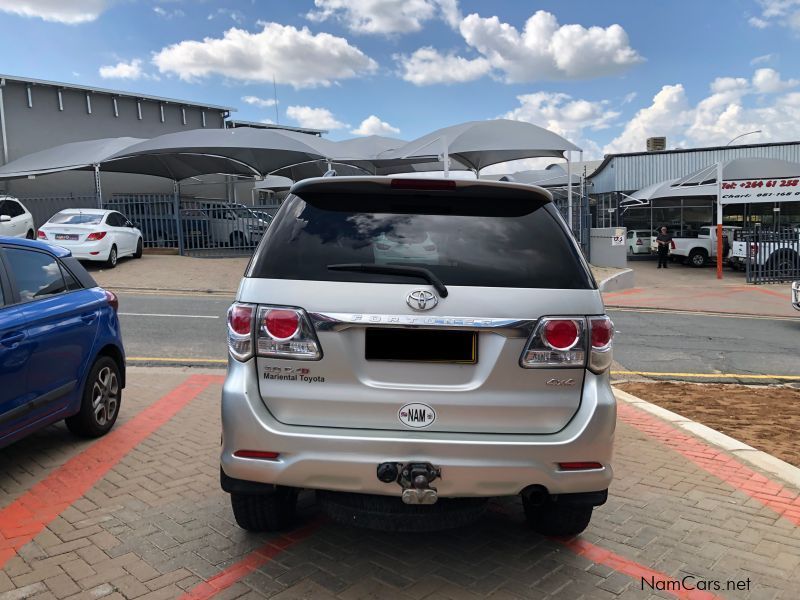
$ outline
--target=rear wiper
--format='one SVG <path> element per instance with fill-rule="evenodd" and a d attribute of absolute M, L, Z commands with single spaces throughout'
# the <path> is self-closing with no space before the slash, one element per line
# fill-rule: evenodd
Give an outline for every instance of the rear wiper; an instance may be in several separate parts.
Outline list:
<path fill-rule="evenodd" d="M 422 267 L 418 267 L 395 265 L 383 265 L 363 263 L 345 263 L 343 264 L 334 264 L 326 266 L 329 270 L 342 271 L 351 271 L 380 274 L 395 275 L 405 275 L 424 279 L 433 286 L 442 298 L 448 297 L 448 290 L 440 279 L 430 270 Z"/>

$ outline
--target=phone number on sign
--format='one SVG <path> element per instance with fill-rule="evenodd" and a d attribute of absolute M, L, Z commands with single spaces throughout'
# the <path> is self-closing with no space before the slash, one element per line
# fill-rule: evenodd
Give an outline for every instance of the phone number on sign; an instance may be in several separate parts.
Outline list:
<path fill-rule="evenodd" d="M 722 187 L 723 190 L 745 189 L 766 188 L 778 188 L 795 187 L 800 185 L 800 179 L 768 179 L 764 180 L 756 180 L 732 182 L 723 182 Z"/>

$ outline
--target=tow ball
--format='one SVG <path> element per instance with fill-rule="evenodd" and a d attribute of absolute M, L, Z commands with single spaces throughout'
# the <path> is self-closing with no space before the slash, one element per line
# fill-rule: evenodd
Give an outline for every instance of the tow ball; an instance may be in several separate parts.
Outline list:
<path fill-rule="evenodd" d="M 428 463 L 412 462 L 403 464 L 387 462 L 377 466 L 377 478 L 384 483 L 398 483 L 402 489 L 402 500 L 405 504 L 418 505 L 428 505 L 436 503 L 438 499 L 438 490 L 430 485 L 434 480 L 441 477 L 441 469 Z"/>

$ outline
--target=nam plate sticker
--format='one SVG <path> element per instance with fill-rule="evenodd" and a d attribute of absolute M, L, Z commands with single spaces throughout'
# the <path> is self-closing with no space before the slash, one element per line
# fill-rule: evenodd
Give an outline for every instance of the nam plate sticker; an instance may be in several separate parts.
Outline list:
<path fill-rule="evenodd" d="M 410 403 L 400 408 L 398 412 L 398 418 L 402 424 L 412 428 L 422 428 L 427 427 L 434 423 L 436 419 L 436 413 L 434 409 L 426 404 L 418 403 Z"/>

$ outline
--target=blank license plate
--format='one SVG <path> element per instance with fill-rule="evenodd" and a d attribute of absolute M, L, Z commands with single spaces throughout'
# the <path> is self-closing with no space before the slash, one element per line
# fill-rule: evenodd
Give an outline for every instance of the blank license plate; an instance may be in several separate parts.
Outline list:
<path fill-rule="evenodd" d="M 55 237 L 56 240 L 68 240 L 77 241 L 80 237 L 76 234 L 56 234 Z"/>
<path fill-rule="evenodd" d="M 365 359 L 370 360 L 399 361 L 434 363 L 448 363 L 471 364 L 477 363 L 477 332 L 423 329 L 377 328 L 367 328 L 365 334 Z"/>

